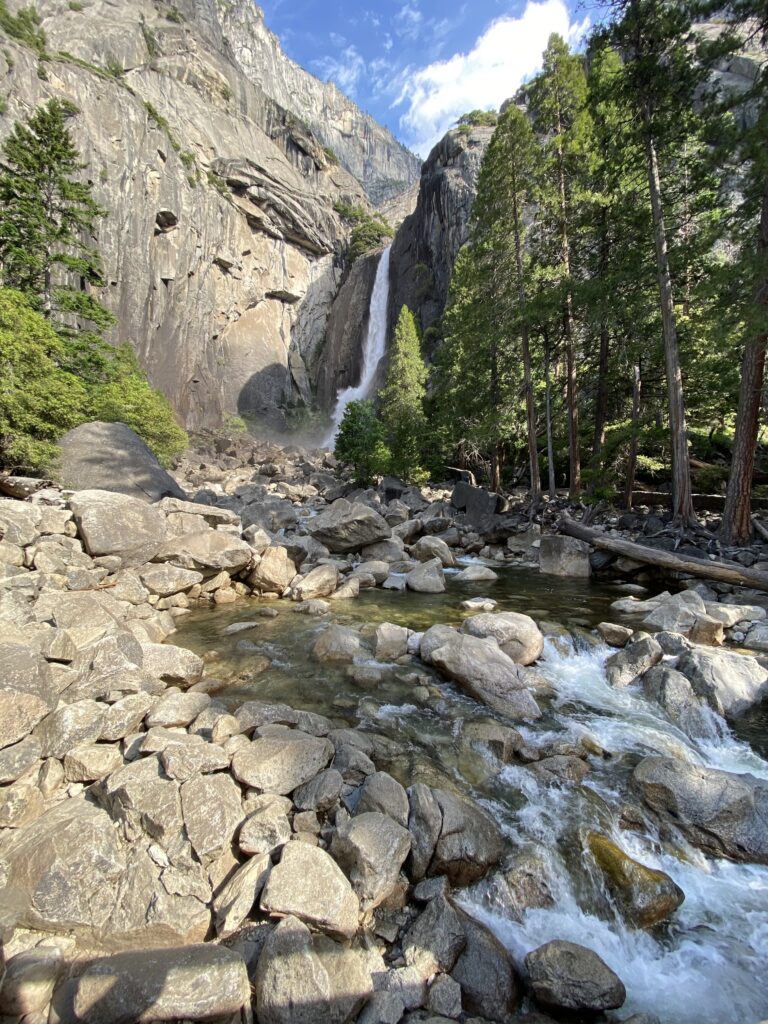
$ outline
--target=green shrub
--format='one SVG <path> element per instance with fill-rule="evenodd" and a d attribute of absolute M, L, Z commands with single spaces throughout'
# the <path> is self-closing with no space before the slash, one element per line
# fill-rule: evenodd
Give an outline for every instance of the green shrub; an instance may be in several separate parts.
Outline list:
<path fill-rule="evenodd" d="M 65 358 L 64 344 L 46 319 L 34 309 L 21 293 L 10 289 L 0 289 L 0 440 L 0 461 L 5 467 L 20 471 L 39 472 L 48 470 L 57 453 L 56 442 L 62 434 L 83 420 L 87 402 L 86 390 L 78 377 L 61 369 L 60 364 Z"/>
<path fill-rule="evenodd" d="M 323 146 L 322 150 L 329 164 L 334 165 L 339 165 L 339 159 L 336 153 L 331 146 Z"/>
<path fill-rule="evenodd" d="M 45 34 L 40 25 L 40 19 L 35 9 L 31 7 L 21 9 L 16 15 L 12 15 L 8 9 L 6 0 L 0 0 L 0 29 L 19 42 L 41 55 L 45 52 L 46 42 Z"/>
<path fill-rule="evenodd" d="M 185 20 L 184 16 L 180 10 L 174 5 L 167 11 L 165 16 L 168 21 L 179 24 L 183 23 Z"/>
<path fill-rule="evenodd" d="M 90 388 L 88 418 L 125 423 L 141 436 L 163 465 L 168 465 L 173 457 L 189 445 L 187 434 L 178 424 L 166 397 L 151 387 L 139 365 L 135 353 L 127 344 L 112 350 L 112 359 L 106 370 L 106 380 L 97 382 Z"/>
<path fill-rule="evenodd" d="M 84 8 L 84 4 L 78 0 L 69 0 L 68 6 L 71 11 L 77 12 L 81 12 Z"/>
<path fill-rule="evenodd" d="M 372 401 L 351 401 L 345 411 L 335 442 L 335 455 L 342 463 L 351 466 L 356 482 L 362 486 L 368 485 L 375 477 L 385 474 L 388 470 L 391 454 L 386 444 L 384 424 L 377 418 Z"/>
<path fill-rule="evenodd" d="M 472 111 L 464 114 L 458 119 L 457 124 L 459 131 L 468 135 L 473 127 L 495 127 L 498 122 L 498 113 L 492 110 L 490 111 L 476 109 Z"/>

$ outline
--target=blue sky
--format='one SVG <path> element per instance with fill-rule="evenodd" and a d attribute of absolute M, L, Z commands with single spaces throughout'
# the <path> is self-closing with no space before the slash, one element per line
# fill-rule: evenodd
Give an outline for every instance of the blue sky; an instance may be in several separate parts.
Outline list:
<path fill-rule="evenodd" d="M 548 35 L 555 30 L 577 42 L 590 23 L 590 5 L 580 0 L 466 0 L 449 6 L 438 0 L 365 0 L 330 4 L 325 0 L 260 0 L 268 27 L 279 36 L 286 54 L 323 80 L 331 80 L 422 157 L 462 113 L 471 109 L 496 107 L 537 70 Z"/>

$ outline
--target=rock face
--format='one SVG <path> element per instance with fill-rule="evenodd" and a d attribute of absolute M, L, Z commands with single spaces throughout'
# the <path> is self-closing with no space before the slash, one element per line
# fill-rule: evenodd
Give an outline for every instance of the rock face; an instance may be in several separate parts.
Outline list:
<path fill-rule="evenodd" d="M 394 323 L 402 306 L 407 305 L 418 317 L 422 332 L 433 326 L 445 310 L 453 265 L 460 248 L 467 241 L 472 206 L 474 201 L 482 159 L 494 129 L 479 127 L 465 135 L 456 130 L 448 132 L 432 151 L 422 168 L 416 211 L 404 220 L 393 243 L 389 323 Z"/>
<path fill-rule="evenodd" d="M 405 189 L 417 178 L 419 161 L 330 84 L 324 84 L 290 62 L 250 1 L 180 0 L 169 9 L 146 0 L 96 0 L 83 6 L 45 0 L 37 4 L 51 57 L 45 76 L 37 76 L 37 54 L 4 36 L 0 70 L 9 106 L 0 133 L 52 96 L 71 100 L 81 111 L 71 124 L 99 203 L 110 212 L 98 229 L 107 285 L 99 297 L 119 317 L 114 339 L 130 339 L 152 383 L 166 393 L 188 428 L 217 425 L 229 414 L 246 412 L 284 427 L 286 408 L 312 400 L 308 369 L 325 345 L 327 317 L 341 280 L 339 253 L 349 230 L 332 208 L 339 200 L 367 206 L 362 181 L 375 199 Z"/>
<path fill-rule="evenodd" d="M 98 490 L 115 491 L 150 502 L 155 502 L 167 496 L 183 499 L 187 497 L 172 477 L 162 467 L 146 444 L 132 429 L 121 423 L 106 423 L 97 421 L 80 425 L 67 433 L 60 441 L 61 454 L 57 470 L 57 476 L 62 486 L 74 490 Z"/>

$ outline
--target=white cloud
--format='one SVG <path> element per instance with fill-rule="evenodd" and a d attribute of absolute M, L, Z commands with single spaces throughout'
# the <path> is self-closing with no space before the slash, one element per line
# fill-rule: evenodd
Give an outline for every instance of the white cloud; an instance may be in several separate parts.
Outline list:
<path fill-rule="evenodd" d="M 404 2 L 400 8 L 394 18 L 395 31 L 398 36 L 405 39 L 413 41 L 418 37 L 423 20 L 423 15 L 418 9 L 415 2 Z"/>
<path fill-rule="evenodd" d="M 447 60 L 432 63 L 421 69 L 408 69 L 402 74 L 400 93 L 393 106 L 408 105 L 400 120 L 400 126 L 408 144 L 424 157 L 461 114 L 470 110 L 497 107 L 514 93 L 520 84 L 541 66 L 541 57 L 550 35 L 556 32 L 575 43 L 588 27 L 588 18 L 579 24 L 572 23 L 565 0 L 529 0 L 524 13 L 519 17 L 504 16 L 492 22 L 467 53 L 456 54 Z"/>
<path fill-rule="evenodd" d="M 353 44 L 341 51 L 339 57 L 327 56 L 314 62 L 314 67 L 322 78 L 335 82 L 342 92 L 354 97 L 358 83 L 366 68 L 365 61 Z"/>
<path fill-rule="evenodd" d="M 332 31 L 329 35 L 330 40 L 333 45 L 340 48 L 345 46 L 347 42 L 346 38 L 338 33 Z"/>

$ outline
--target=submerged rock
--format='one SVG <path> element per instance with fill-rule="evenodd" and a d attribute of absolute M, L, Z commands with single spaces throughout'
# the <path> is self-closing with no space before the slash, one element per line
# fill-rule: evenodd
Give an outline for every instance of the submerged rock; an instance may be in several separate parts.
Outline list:
<path fill-rule="evenodd" d="M 626 998 L 626 990 L 620 979 L 594 951 L 580 945 L 562 940 L 554 940 L 530 952 L 525 959 L 532 991 L 536 1001 L 547 1009 L 595 1014 L 622 1006 Z"/>
<path fill-rule="evenodd" d="M 668 919 L 684 901 L 686 895 L 665 872 L 650 868 L 631 858 L 607 837 L 596 833 L 590 833 L 587 838 L 588 846 L 604 877 L 607 886 L 627 920 L 641 928 L 650 928 Z"/>

